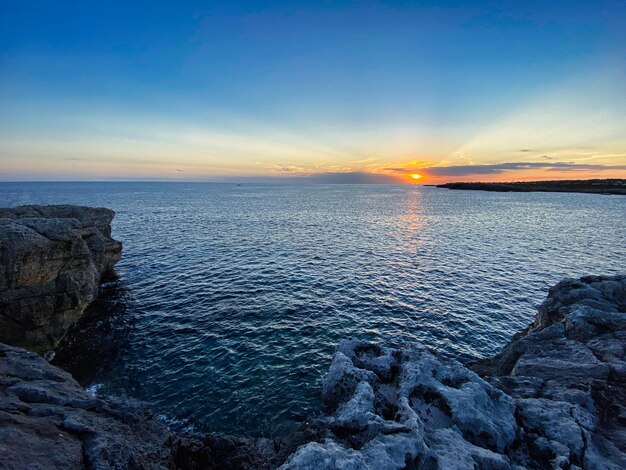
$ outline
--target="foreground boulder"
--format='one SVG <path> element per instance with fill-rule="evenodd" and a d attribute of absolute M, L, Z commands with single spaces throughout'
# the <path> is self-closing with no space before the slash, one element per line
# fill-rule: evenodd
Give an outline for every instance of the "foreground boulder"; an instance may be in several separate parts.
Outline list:
<path fill-rule="evenodd" d="M 121 244 L 111 238 L 111 222 L 115 214 L 110 209 L 72 206 L 24 206 L 0 209 L 0 341 L 39 352 L 55 348 L 70 326 L 75 323 L 86 307 L 97 295 L 99 282 L 105 277 L 112 274 L 113 265 L 121 258 Z"/>
<path fill-rule="evenodd" d="M 472 364 L 473 371 L 453 360 L 447 360 L 419 345 L 393 349 L 358 341 L 343 341 L 338 348 L 323 386 L 323 397 L 329 412 L 322 420 L 323 438 L 300 447 L 281 468 L 285 469 L 391 469 L 414 468 L 464 469 L 557 468 L 626 469 L 626 276 L 566 279 L 551 289 L 533 324 L 514 338 L 501 354 L 492 359 Z"/>
<path fill-rule="evenodd" d="M 168 441 L 170 435 L 166 427 L 153 418 L 143 406 L 135 402 L 119 399 L 101 399 L 90 395 L 68 374 L 50 365 L 39 355 L 21 349 L 0 344 L 0 469 L 109 469 L 118 468 L 153 469 L 168 468 L 169 456 Z"/>

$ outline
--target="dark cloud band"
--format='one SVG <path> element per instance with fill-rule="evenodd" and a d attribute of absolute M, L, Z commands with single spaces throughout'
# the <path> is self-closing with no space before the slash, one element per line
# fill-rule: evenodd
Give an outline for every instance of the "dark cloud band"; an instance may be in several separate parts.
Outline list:
<path fill-rule="evenodd" d="M 513 162 L 509 163 L 505 163 L 485 165 L 463 165 L 440 167 L 425 167 L 414 171 L 422 171 L 432 176 L 458 176 L 481 175 L 499 174 L 510 171 L 516 171 L 536 169 L 541 169 L 549 171 L 595 171 L 618 170 L 626 170 L 626 165 L 606 165 L 580 164 L 569 162 Z M 402 169 L 403 172 L 408 172 L 413 170 Z M 389 169 L 395 171 L 400 169 Z"/>

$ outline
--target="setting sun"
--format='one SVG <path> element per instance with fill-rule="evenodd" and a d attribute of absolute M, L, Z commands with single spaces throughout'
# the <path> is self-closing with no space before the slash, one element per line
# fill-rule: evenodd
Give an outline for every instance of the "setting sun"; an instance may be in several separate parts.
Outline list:
<path fill-rule="evenodd" d="M 415 174 L 410 174 L 410 177 L 415 180 L 418 180 L 422 178 L 422 175 L 417 173 L 413 173 Z"/>

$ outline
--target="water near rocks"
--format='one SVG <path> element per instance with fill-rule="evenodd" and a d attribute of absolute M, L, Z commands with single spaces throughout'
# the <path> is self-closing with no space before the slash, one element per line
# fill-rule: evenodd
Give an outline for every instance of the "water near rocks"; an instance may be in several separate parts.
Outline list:
<path fill-rule="evenodd" d="M 66 203 L 114 208 L 113 236 L 124 243 L 123 257 L 117 266 L 121 279 L 104 287 L 100 297 L 54 360 L 69 369 L 79 381 L 103 393 L 122 394 L 150 401 L 170 421 L 205 431 L 223 431 L 246 435 L 286 434 L 302 416 L 318 409 L 322 379 L 338 341 L 351 336 L 395 347 L 416 340 L 449 356 L 467 361 L 494 354 L 512 335 L 531 321 L 549 286 L 566 276 L 620 273 L 626 265 L 626 197 L 574 194 L 457 192 L 405 186 L 284 186 L 166 183 L 0 183 L 0 206 Z"/>

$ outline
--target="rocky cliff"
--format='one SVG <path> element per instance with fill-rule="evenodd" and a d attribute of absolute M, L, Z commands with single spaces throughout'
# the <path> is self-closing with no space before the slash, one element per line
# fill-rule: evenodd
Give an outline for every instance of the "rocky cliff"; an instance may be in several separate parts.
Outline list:
<path fill-rule="evenodd" d="M 113 265 L 121 258 L 121 244 L 111 238 L 111 222 L 115 214 L 109 209 L 59 205 L 61 206 L 25 206 L 13 208 L 0 208 L 0 341 L 39 352 L 54 348 L 64 336 L 67 330 L 79 317 L 85 308 L 96 297 L 99 282 L 112 272 Z"/>
<path fill-rule="evenodd" d="M 414 468 L 465 469 L 557 468 L 626 469 L 626 276 L 568 279 L 552 287 L 532 326 L 515 336 L 510 344 L 495 358 L 473 364 L 468 368 L 453 360 L 447 360 L 419 345 L 393 349 L 358 341 L 344 341 L 338 348 L 323 386 L 323 397 L 329 412 L 319 422 L 322 438 L 300 447 L 281 468 L 286 469 L 391 469 Z"/>

